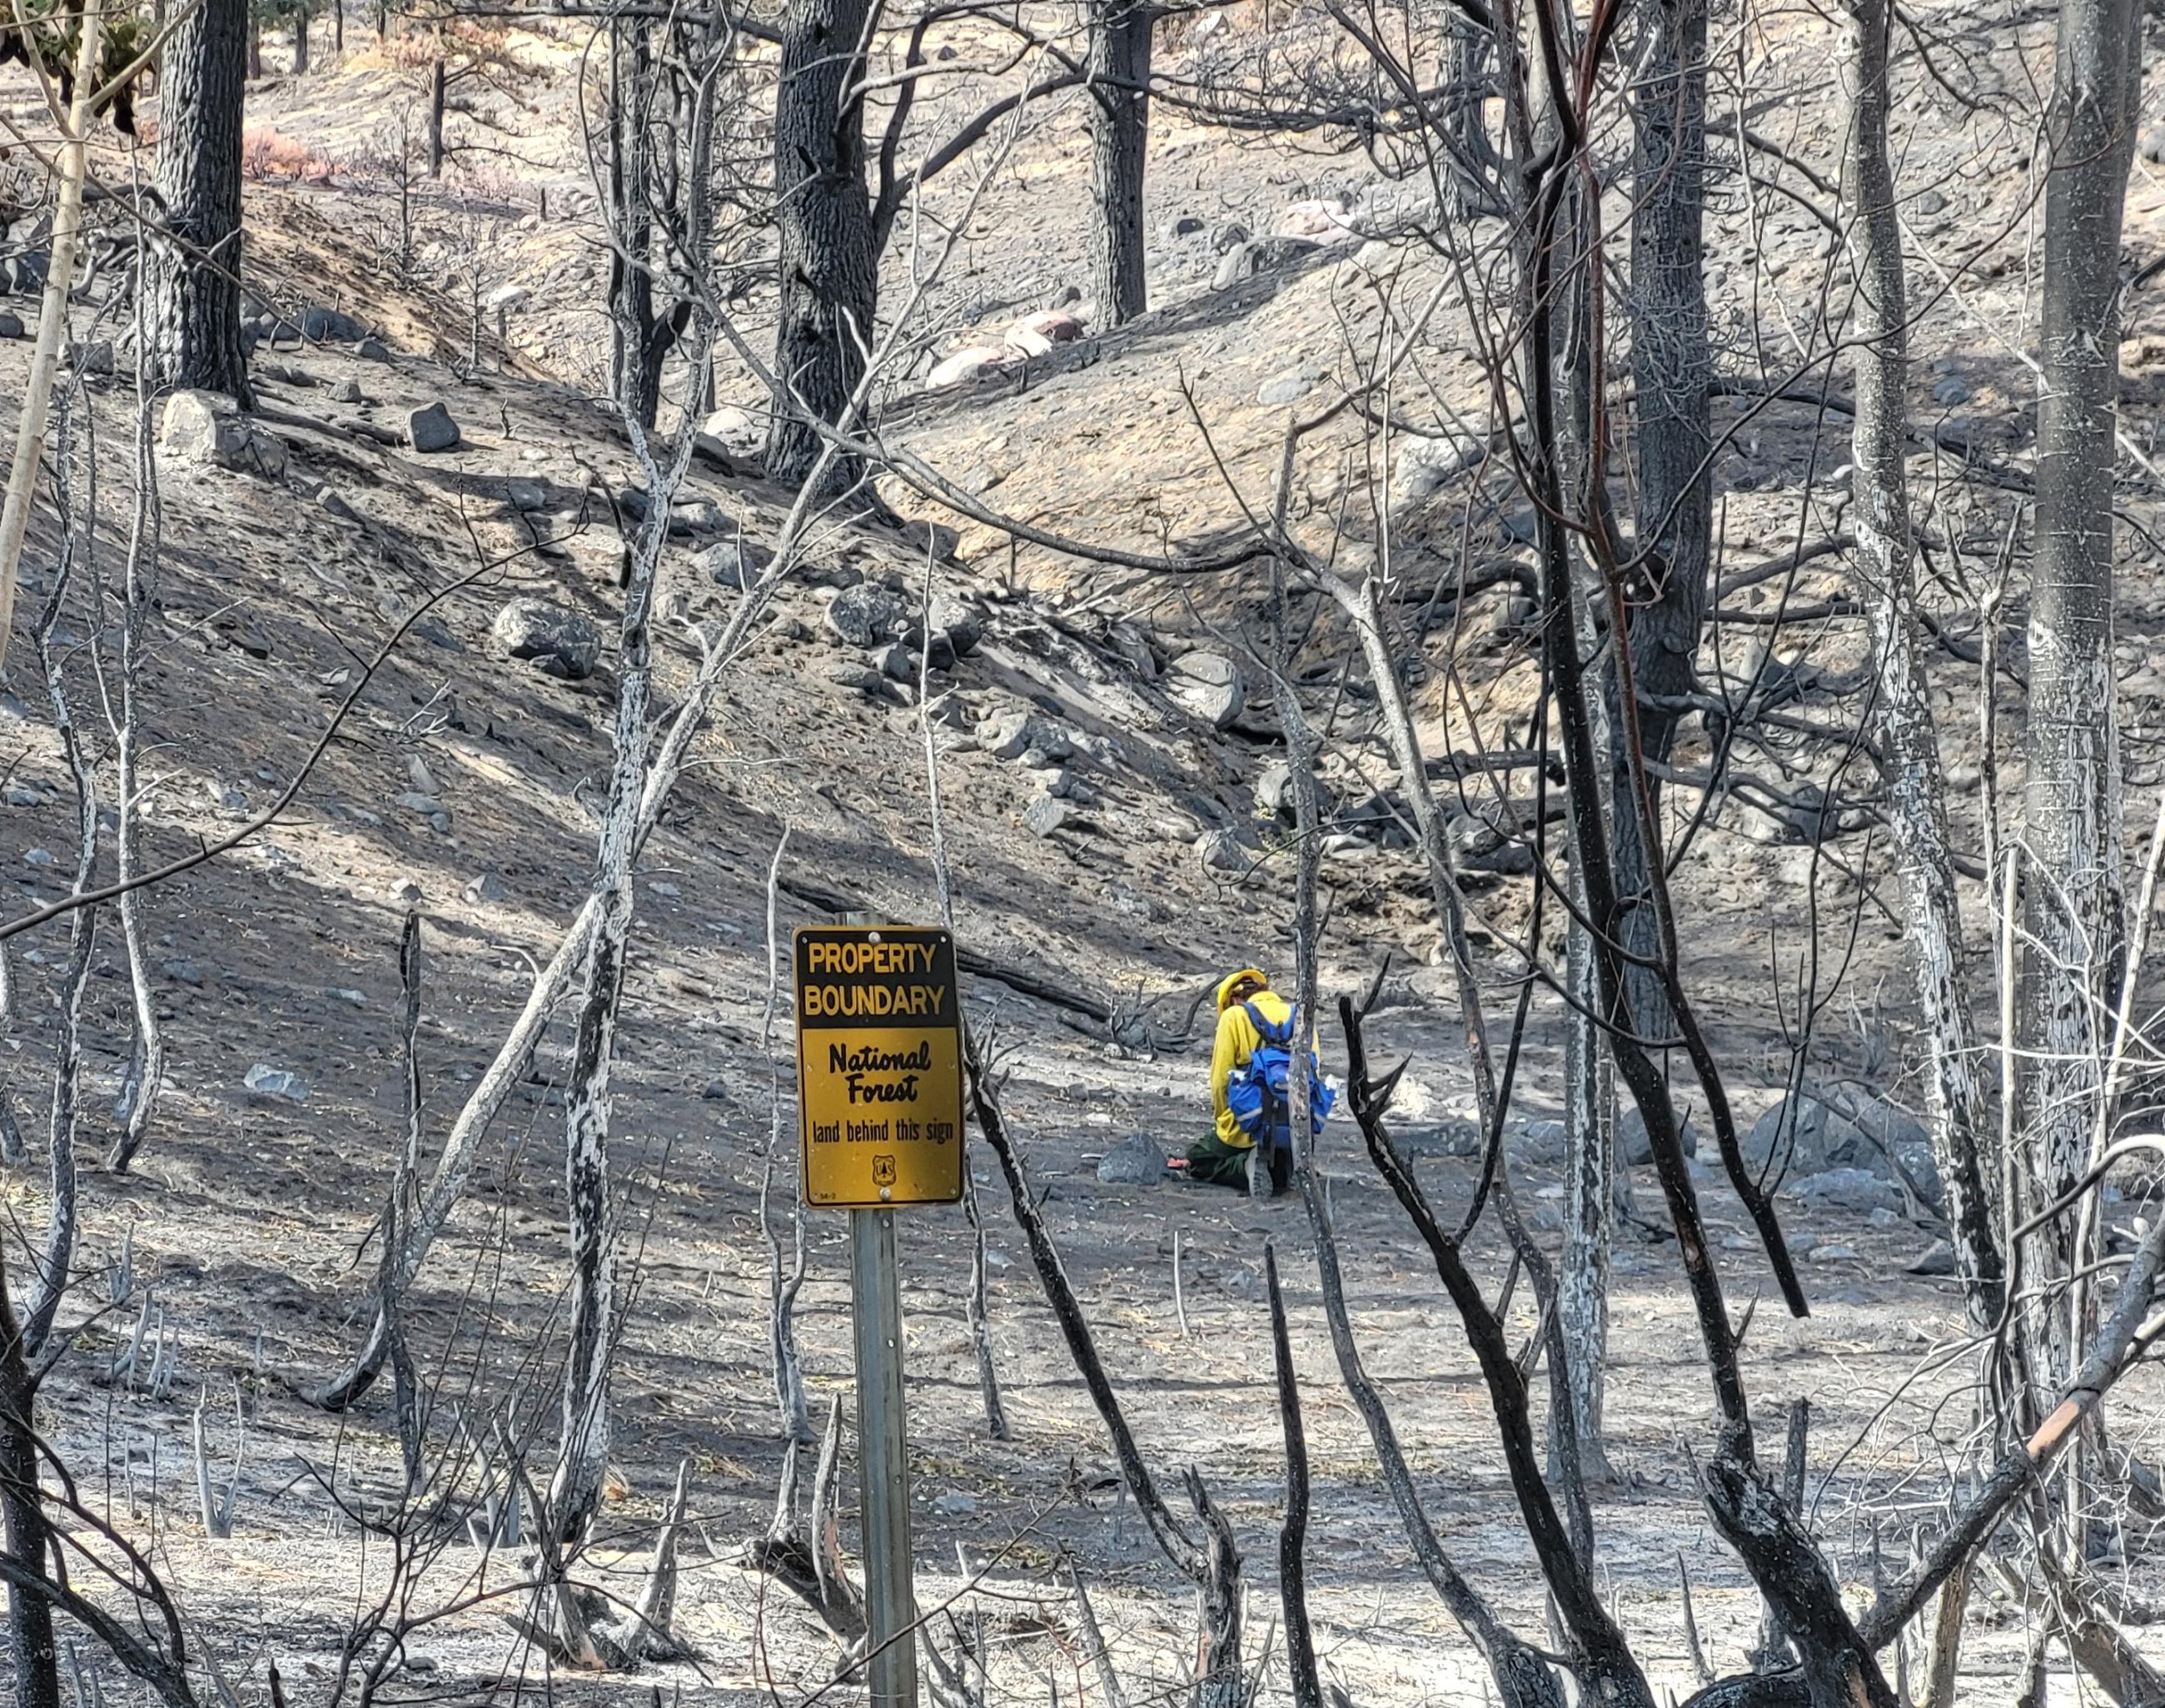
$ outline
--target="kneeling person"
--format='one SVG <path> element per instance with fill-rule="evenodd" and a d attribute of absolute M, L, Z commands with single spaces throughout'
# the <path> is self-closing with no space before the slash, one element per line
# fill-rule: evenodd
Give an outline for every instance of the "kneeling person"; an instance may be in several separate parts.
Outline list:
<path fill-rule="evenodd" d="M 1290 1004 L 1269 987 L 1267 977 L 1250 967 L 1229 974 L 1217 987 L 1218 1020 L 1210 1073 L 1214 1131 L 1188 1151 L 1189 1178 L 1204 1183 L 1251 1189 L 1260 1141 L 1274 1195 L 1289 1189 L 1292 1162 L 1284 1072 L 1293 1040 L 1293 1015 Z M 1331 1094 L 1320 1083 L 1310 1056 L 1310 1084 L 1317 1119 L 1328 1109 Z"/>

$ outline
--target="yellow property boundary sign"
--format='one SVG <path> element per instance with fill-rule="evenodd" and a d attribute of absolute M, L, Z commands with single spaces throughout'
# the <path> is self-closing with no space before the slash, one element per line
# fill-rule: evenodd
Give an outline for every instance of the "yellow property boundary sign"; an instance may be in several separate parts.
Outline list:
<path fill-rule="evenodd" d="M 959 997 L 952 941 L 945 930 L 909 926 L 800 926 L 793 934 L 802 1169 L 805 1202 L 816 1207 L 869 1208 L 955 1202 L 961 1196 L 963 1110 Z"/>

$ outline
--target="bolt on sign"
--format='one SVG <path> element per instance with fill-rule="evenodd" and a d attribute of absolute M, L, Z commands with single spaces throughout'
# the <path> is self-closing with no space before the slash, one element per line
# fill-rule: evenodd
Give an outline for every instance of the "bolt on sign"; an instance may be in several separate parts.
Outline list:
<path fill-rule="evenodd" d="M 862 1208 L 955 1202 L 962 1195 L 962 1098 L 959 999 L 951 938 L 942 930 L 904 926 L 803 926 L 793 936 L 798 1057 L 802 1175 L 806 1203 L 816 1207 Z"/>

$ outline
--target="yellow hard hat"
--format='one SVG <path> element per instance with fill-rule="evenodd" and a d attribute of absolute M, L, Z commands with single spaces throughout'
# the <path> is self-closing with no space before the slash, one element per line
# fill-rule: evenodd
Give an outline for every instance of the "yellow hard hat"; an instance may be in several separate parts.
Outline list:
<path fill-rule="evenodd" d="M 1251 967 L 1240 968 L 1226 976 L 1217 986 L 1217 1010 L 1222 1014 L 1232 1004 L 1234 991 L 1243 980 L 1251 980 L 1265 988 L 1270 988 L 1267 976 L 1260 969 Z"/>

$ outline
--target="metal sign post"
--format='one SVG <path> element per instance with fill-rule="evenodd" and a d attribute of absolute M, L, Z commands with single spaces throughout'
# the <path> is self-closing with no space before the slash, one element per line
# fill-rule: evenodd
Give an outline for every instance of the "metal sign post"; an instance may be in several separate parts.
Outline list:
<path fill-rule="evenodd" d="M 960 999 L 951 941 L 946 931 L 870 924 L 856 916 L 845 927 L 801 927 L 794 936 L 803 1193 L 807 1205 L 849 1210 L 868 1660 L 867 1668 L 872 1708 L 917 1708 L 918 1684 L 902 1330 L 894 1207 L 956 1201 L 962 1189 Z"/>
<path fill-rule="evenodd" d="M 872 1708 L 915 1708 L 918 1695 L 913 1552 L 911 1539 L 900 1302 L 893 1210 L 880 1208 L 850 1211 L 852 1292 L 868 1654 L 868 1684 Z"/>

